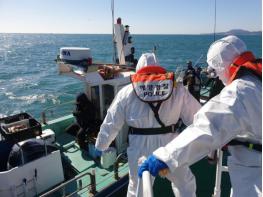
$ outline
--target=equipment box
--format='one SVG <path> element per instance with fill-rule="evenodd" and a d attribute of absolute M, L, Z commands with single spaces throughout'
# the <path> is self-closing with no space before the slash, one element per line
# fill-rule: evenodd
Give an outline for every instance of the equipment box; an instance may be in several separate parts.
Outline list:
<path fill-rule="evenodd" d="M 31 116 L 29 114 L 25 113 L 21 113 L 15 115 L 3 118 L 0 119 L 0 131 L 3 137 L 7 140 L 9 140 L 15 142 L 19 142 L 27 139 L 34 138 L 42 134 L 42 131 L 41 124 Z"/>

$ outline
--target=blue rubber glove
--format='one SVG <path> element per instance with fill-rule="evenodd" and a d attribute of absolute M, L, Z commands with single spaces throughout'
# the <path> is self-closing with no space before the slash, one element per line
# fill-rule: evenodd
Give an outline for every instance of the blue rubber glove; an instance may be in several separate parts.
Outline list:
<path fill-rule="evenodd" d="M 102 153 L 103 152 L 97 149 L 95 149 L 95 154 L 97 157 L 101 157 Z"/>
<path fill-rule="evenodd" d="M 138 176 L 141 178 L 144 171 L 149 171 L 152 176 L 154 176 L 154 177 L 158 175 L 159 171 L 163 169 L 168 168 L 167 164 L 163 162 L 162 161 L 157 159 L 154 155 L 150 155 L 147 159 L 147 160 L 143 162 L 143 163 L 139 168 L 138 172 Z"/>

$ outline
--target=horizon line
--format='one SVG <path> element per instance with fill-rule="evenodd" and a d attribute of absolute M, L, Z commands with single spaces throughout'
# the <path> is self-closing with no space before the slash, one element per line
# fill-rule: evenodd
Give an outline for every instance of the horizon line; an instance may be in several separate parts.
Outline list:
<path fill-rule="evenodd" d="M 69 32 L 61 33 L 57 32 L 59 33 L 43 32 L 0 32 L 0 34 L 53 34 L 70 35 L 112 35 L 112 33 L 78 33 Z M 130 35 L 210 35 L 215 33 L 133 33 Z M 261 32 L 262 34 L 262 30 L 255 31 L 243 30 L 245 31 L 249 31 L 251 33 Z M 230 31 L 225 31 L 227 32 L 220 32 L 216 33 L 216 35 L 218 34 L 227 33 Z"/>

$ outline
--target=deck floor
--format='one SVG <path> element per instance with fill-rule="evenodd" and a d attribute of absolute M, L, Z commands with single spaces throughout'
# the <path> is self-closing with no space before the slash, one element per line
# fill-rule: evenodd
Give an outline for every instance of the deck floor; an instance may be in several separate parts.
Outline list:
<path fill-rule="evenodd" d="M 59 135 L 56 140 L 56 144 L 62 152 L 62 158 L 67 162 L 77 174 L 82 174 L 87 172 L 91 172 L 95 168 L 96 178 L 96 183 L 97 192 L 112 184 L 115 182 L 113 168 L 105 169 L 102 168 L 99 161 L 95 161 L 88 155 L 88 151 L 81 149 L 75 141 L 75 137 L 67 133 L 62 133 L 64 134 Z M 119 176 L 122 177 L 128 174 L 128 163 L 119 163 Z M 86 176 L 82 178 L 82 185 L 84 186 L 90 184 L 90 180 Z M 77 181 L 75 183 L 70 185 L 71 189 L 67 189 L 69 192 L 75 190 L 78 185 Z M 86 190 L 84 190 L 77 193 L 81 196 L 86 196 L 89 192 Z"/>

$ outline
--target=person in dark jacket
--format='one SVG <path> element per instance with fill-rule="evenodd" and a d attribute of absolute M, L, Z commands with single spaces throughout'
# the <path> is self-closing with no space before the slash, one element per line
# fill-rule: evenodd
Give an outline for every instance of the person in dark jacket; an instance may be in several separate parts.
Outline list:
<path fill-rule="evenodd" d="M 217 78 L 210 78 L 207 83 L 207 86 L 211 86 L 211 90 L 209 96 L 209 100 L 220 93 L 223 88 L 225 87 L 223 83 L 219 78 L 220 77 L 215 77 Z"/>
<path fill-rule="evenodd" d="M 187 63 L 187 71 L 186 69 L 185 74 L 183 79 L 183 83 L 186 87 L 187 86 L 188 91 L 199 101 L 200 97 L 200 92 L 201 82 L 197 76 L 197 74 L 195 70 L 192 65 L 192 63 L 193 62 L 189 61 Z"/>
<path fill-rule="evenodd" d="M 91 101 L 90 101 L 85 93 L 80 93 L 76 98 L 76 107 L 74 111 L 73 110 L 73 114 L 76 120 L 76 122 L 66 129 L 68 133 L 69 133 L 75 136 L 80 148 L 86 148 L 86 143 L 87 135 L 92 132 L 98 127 L 99 123 L 97 119 L 96 118 L 96 111 L 95 107 Z"/>
<path fill-rule="evenodd" d="M 32 138 L 25 141 L 21 144 L 19 145 L 17 144 L 13 145 L 13 146 L 8 158 L 7 168 L 10 169 L 15 168 L 13 167 L 19 166 L 25 164 L 29 162 L 37 159 L 58 149 L 54 146 L 50 144 L 46 144 L 46 146 L 44 141 L 40 139 L 36 139 Z"/>

